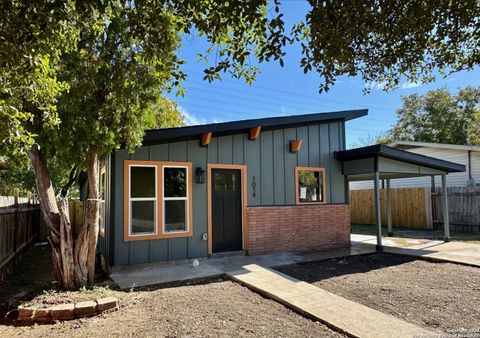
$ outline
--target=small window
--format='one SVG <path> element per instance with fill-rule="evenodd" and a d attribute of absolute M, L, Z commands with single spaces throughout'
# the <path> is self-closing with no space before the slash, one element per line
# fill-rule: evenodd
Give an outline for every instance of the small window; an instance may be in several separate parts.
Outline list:
<path fill-rule="evenodd" d="M 130 216 L 130 223 L 129 231 L 131 236 L 139 235 L 152 234 L 156 234 L 156 207 L 157 203 L 156 184 L 156 166 L 130 166 L 130 196 L 129 200 Z"/>
<path fill-rule="evenodd" d="M 320 168 L 296 167 L 297 193 L 296 191 L 297 199 L 297 204 L 306 203 L 325 203 L 325 172 L 324 168 Z"/>
<path fill-rule="evenodd" d="M 188 203 L 188 167 L 174 167 L 164 166 L 163 169 L 164 192 L 163 199 L 164 233 L 184 232 L 188 232 L 188 212 L 189 208 Z"/>

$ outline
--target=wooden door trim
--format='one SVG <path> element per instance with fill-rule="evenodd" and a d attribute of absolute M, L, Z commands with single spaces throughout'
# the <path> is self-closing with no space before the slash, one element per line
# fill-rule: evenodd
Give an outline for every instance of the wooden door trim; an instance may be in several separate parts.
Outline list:
<path fill-rule="evenodd" d="M 208 254 L 211 255 L 213 246 L 212 237 L 212 169 L 225 169 L 240 170 L 241 178 L 242 221 L 242 250 L 248 250 L 248 226 L 247 203 L 247 165 L 219 164 L 210 164 L 210 162 L 207 166 L 207 215 L 208 235 L 207 233 L 208 241 Z"/>

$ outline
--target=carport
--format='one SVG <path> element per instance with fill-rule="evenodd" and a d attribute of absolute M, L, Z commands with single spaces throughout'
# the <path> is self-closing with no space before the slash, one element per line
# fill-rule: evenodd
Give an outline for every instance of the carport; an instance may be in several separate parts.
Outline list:
<path fill-rule="evenodd" d="M 447 190 L 447 174 L 455 172 L 463 172 L 467 170 L 464 165 L 442 160 L 435 158 L 417 154 L 383 145 L 374 145 L 370 146 L 335 152 L 335 159 L 341 163 L 343 173 L 348 181 L 357 181 L 374 180 L 374 186 L 375 216 L 376 222 L 377 250 L 383 251 L 382 241 L 380 193 L 380 181 L 385 179 L 386 183 L 387 222 L 389 236 L 392 232 L 392 210 L 390 182 L 393 179 L 419 177 L 422 176 L 441 176 L 442 186 L 442 199 L 444 218 L 444 241 L 450 241 Z"/>

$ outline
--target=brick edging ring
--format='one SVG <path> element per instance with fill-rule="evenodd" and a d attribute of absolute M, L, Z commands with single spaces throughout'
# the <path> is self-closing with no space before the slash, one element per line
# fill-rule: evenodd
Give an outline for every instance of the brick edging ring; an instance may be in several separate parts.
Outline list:
<path fill-rule="evenodd" d="M 55 305 L 48 308 L 38 308 L 19 305 L 18 308 L 18 320 L 31 323 L 42 323 L 51 322 L 55 320 L 68 320 L 85 317 L 91 317 L 102 313 L 108 310 L 118 310 L 119 306 L 118 298 L 113 297 L 106 297 L 92 301 L 84 301 L 76 303 L 62 304 Z"/>

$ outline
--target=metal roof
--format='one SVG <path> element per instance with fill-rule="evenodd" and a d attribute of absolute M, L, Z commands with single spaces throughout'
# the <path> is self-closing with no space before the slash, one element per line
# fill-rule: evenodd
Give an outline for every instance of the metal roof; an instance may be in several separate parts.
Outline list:
<path fill-rule="evenodd" d="M 335 158 L 339 161 L 345 161 L 369 158 L 375 158 L 382 157 L 405 162 L 424 166 L 429 168 L 436 169 L 450 173 L 455 172 L 462 172 L 466 171 L 465 165 L 463 165 L 447 161 L 406 151 L 383 145 L 373 145 L 370 146 L 335 152 Z"/>
<path fill-rule="evenodd" d="M 143 145 L 148 145 L 195 139 L 205 133 L 212 132 L 212 136 L 219 136 L 235 134 L 246 132 L 250 129 L 256 127 L 262 127 L 262 130 L 268 130 L 308 125 L 323 122 L 338 120 L 347 121 L 368 115 L 368 109 L 362 109 L 360 110 L 351 110 L 321 113 L 264 118 L 235 121 L 191 126 L 149 130 L 147 130 L 143 141 Z"/>
<path fill-rule="evenodd" d="M 405 149 L 425 147 L 439 148 L 448 149 L 460 150 L 469 151 L 480 151 L 480 147 L 478 146 L 459 145 L 453 144 L 432 143 L 426 142 L 403 141 L 396 141 L 389 144 L 389 146 L 396 148 Z"/>

